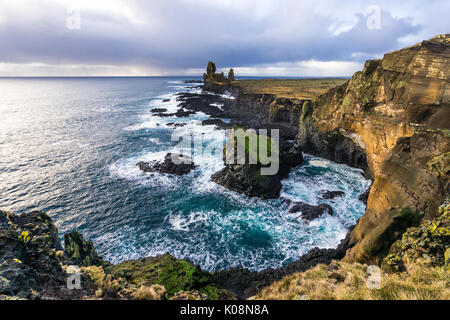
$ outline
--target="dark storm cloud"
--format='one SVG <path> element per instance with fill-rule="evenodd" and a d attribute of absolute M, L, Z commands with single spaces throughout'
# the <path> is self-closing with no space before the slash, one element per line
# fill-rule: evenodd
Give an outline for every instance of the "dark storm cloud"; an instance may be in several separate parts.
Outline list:
<path fill-rule="evenodd" d="M 0 15 L 0 63 L 26 63 L 98 65 L 129 65 L 171 70 L 203 67 L 208 59 L 214 59 L 221 66 L 243 66 L 311 60 L 328 61 L 360 61 L 400 47 L 398 39 L 419 33 L 424 28 L 408 17 L 395 17 L 381 6 L 380 29 L 367 28 L 367 15 L 362 11 L 346 16 L 354 19 L 353 25 L 341 32 L 332 31 L 333 26 L 342 22 L 339 16 L 332 12 L 321 14 L 315 11 L 313 2 L 285 1 L 256 6 L 263 2 L 253 1 L 228 2 L 221 0 L 214 4 L 203 1 L 178 0 L 174 1 L 116 1 L 106 2 L 92 1 L 80 4 L 81 30 L 69 30 L 66 26 L 68 1 L 24 1 L 29 6 L 17 8 L 16 2 L 2 0 L 0 5 L 5 15 Z"/>

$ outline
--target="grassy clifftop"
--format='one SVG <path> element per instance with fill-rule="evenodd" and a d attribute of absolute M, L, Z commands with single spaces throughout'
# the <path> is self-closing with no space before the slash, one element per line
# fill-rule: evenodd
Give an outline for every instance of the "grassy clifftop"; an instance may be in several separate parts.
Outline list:
<path fill-rule="evenodd" d="M 323 79 L 272 79 L 250 80 L 237 80 L 232 82 L 231 85 L 243 89 L 246 93 L 259 94 L 271 94 L 280 98 L 303 99 L 301 100 L 309 99 L 311 100 L 320 95 L 326 92 L 331 88 L 335 87 L 344 83 L 347 80 L 338 78 L 327 78 Z"/>

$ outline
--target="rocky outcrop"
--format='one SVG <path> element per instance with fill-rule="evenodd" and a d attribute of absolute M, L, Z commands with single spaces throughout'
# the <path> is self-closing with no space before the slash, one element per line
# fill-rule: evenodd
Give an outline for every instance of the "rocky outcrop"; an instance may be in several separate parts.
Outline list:
<path fill-rule="evenodd" d="M 447 266 L 450 270 L 450 204 L 448 201 L 439 208 L 439 217 L 429 221 L 425 222 L 420 226 L 408 229 L 402 236 L 401 239 L 396 241 L 390 249 L 388 256 L 383 259 L 382 266 L 385 270 L 397 272 L 405 271 L 407 264 L 412 260 L 425 266 Z"/>
<path fill-rule="evenodd" d="M 345 195 L 345 192 L 341 191 L 332 191 L 326 190 L 322 192 L 321 197 L 324 199 L 333 199 L 337 197 L 341 197 Z"/>
<path fill-rule="evenodd" d="M 309 221 L 311 221 L 322 216 L 323 214 L 328 213 L 329 215 L 333 215 L 333 210 L 331 206 L 327 204 L 320 204 L 316 206 L 307 204 L 308 203 L 301 202 L 297 202 L 293 204 L 293 206 L 289 209 L 289 213 L 295 213 L 300 212 L 301 214 L 302 219 Z"/>
<path fill-rule="evenodd" d="M 262 174 L 261 168 L 269 166 L 266 164 L 262 164 L 259 160 L 259 155 L 249 155 L 252 153 L 248 146 L 249 142 L 244 142 L 238 139 L 236 143 L 245 143 L 246 164 L 238 164 L 236 160 L 238 147 L 235 144 L 235 164 L 229 164 L 226 160 L 226 147 L 224 151 L 224 156 L 225 168 L 212 175 L 211 179 L 218 184 L 230 190 L 252 197 L 258 197 L 264 199 L 278 198 L 282 187 L 281 180 L 286 178 L 292 168 L 303 163 L 303 157 L 301 149 L 294 143 L 290 143 L 284 140 L 275 145 L 276 150 L 272 148 L 271 153 L 278 169 L 274 174 Z M 257 159 L 256 164 L 250 164 L 249 158 Z M 264 137 L 270 146 L 271 137 Z M 254 142 L 261 138 L 257 135 Z"/>
<path fill-rule="evenodd" d="M 448 158 L 444 155 L 450 151 L 449 137 L 450 123 L 450 35 L 442 35 L 404 49 L 386 54 L 383 59 L 367 61 L 363 71 L 355 73 L 349 81 L 316 98 L 310 106 L 304 104 L 299 123 L 298 141 L 305 151 L 364 169 L 374 180 L 368 200 L 366 213 L 359 221 L 351 236 L 350 243 L 353 247 L 347 253 L 346 260 L 365 262 L 380 260 L 395 239 L 387 234 L 401 234 L 409 224 L 400 221 L 397 213 L 403 209 L 420 212 L 423 218 L 433 218 L 449 187 L 448 170 Z M 367 156 L 367 168 L 363 167 Z M 337 151 L 342 147 L 345 151 Z"/>
<path fill-rule="evenodd" d="M 228 189 L 245 195 L 249 197 L 258 197 L 264 199 L 272 199 L 278 197 L 282 187 L 280 175 L 269 175 L 265 176 L 260 174 L 261 166 L 247 164 L 245 165 L 228 165 L 223 169 L 211 176 L 211 180 Z"/>
<path fill-rule="evenodd" d="M 165 157 L 163 162 L 154 161 L 148 162 L 140 162 L 136 165 L 140 168 L 139 169 L 145 172 L 156 172 L 168 174 L 173 174 L 181 176 L 189 173 L 189 172 L 197 167 L 193 162 L 191 158 L 185 155 L 168 153 Z"/>
<path fill-rule="evenodd" d="M 239 88 L 235 88 L 236 101 L 230 110 L 230 112 L 251 118 L 258 121 L 256 123 L 250 124 L 257 128 L 268 127 L 280 130 L 280 136 L 289 139 L 294 139 L 298 131 L 298 120 L 301 115 L 302 107 L 305 102 L 310 100 L 279 98 L 273 94 L 261 94 L 247 93 L 243 90 Z"/>
<path fill-rule="evenodd" d="M 235 81 L 234 70 L 232 68 L 229 70 L 228 77 L 228 81 Z"/>
<path fill-rule="evenodd" d="M 217 92 L 226 90 L 226 86 L 227 87 L 229 83 L 229 79 L 225 77 L 223 72 L 221 73 L 216 73 L 216 66 L 214 62 L 210 61 L 209 60 L 207 67 L 207 72 L 203 74 L 204 85 L 204 89 L 207 90 L 215 91 Z M 231 72 L 232 69 L 230 70 L 232 78 L 234 79 L 234 72 Z M 228 76 L 229 77 L 230 77 L 230 72 Z"/>
<path fill-rule="evenodd" d="M 105 261 L 97 254 L 95 250 L 92 242 L 86 241 L 82 235 L 76 231 L 73 231 L 64 235 L 64 252 L 65 256 L 79 266 L 83 266 L 85 267 L 94 265 L 101 266 L 107 266 L 110 264 Z"/>
<path fill-rule="evenodd" d="M 65 251 L 62 251 L 57 229 L 48 215 L 37 211 L 23 214 L 19 216 L 0 210 L 0 300 L 25 299 L 76 299 L 129 299 L 146 300 L 187 299 L 187 292 L 200 296 L 203 300 L 236 299 L 232 293 L 219 287 L 211 274 L 202 270 L 187 260 L 179 260 L 168 254 L 149 258 L 127 261 L 114 265 L 102 259 L 96 252 L 91 242 L 85 240 L 82 235 L 74 231 L 65 235 Z M 69 286 L 74 275 L 79 275 L 78 285 L 73 287 Z"/>
<path fill-rule="evenodd" d="M 233 102 L 231 99 L 227 99 L 222 97 L 221 95 L 215 94 L 199 93 L 201 94 L 193 93 L 189 93 L 187 92 L 178 94 L 177 98 L 177 102 L 179 102 L 179 107 L 188 110 L 192 112 L 202 112 L 210 116 L 215 117 L 228 117 L 228 114 L 223 110 L 228 110 Z M 220 108 L 216 105 L 221 105 L 224 107 Z"/>
<path fill-rule="evenodd" d="M 25 299 L 48 299 L 56 297 L 60 299 L 78 299 L 91 293 L 89 284 L 82 290 L 69 290 L 66 285 L 68 276 L 62 265 L 72 264 L 64 256 L 56 227 L 46 213 L 37 211 L 23 214 L 19 216 L 0 210 L 0 299 L 4 296 Z"/>

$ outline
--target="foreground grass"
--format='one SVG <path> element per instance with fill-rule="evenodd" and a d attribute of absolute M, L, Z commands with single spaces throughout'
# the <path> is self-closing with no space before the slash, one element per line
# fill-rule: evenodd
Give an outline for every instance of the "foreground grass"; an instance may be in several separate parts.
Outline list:
<path fill-rule="evenodd" d="M 425 221 L 418 227 L 409 228 L 392 246 L 389 254 L 383 261 L 381 265 L 383 272 L 378 268 L 380 283 L 375 287 L 368 281 L 369 277 L 368 266 L 356 263 L 351 264 L 336 261 L 329 265 L 319 265 L 305 272 L 296 273 L 270 285 L 250 299 L 275 299 L 286 300 L 297 299 L 332 300 L 450 300 L 450 202 L 446 201 L 439 209 L 440 216 L 430 221 Z"/>
<path fill-rule="evenodd" d="M 233 82 L 233 85 L 239 86 L 245 90 L 245 92 L 259 94 L 274 94 L 280 97 L 303 99 L 312 99 L 334 87 L 342 84 L 346 81 L 345 79 L 329 78 L 324 79 L 272 79 L 250 80 L 238 80 Z"/>
<path fill-rule="evenodd" d="M 414 264 L 408 265 L 408 271 L 399 273 L 381 273 L 380 289 L 369 289 L 366 282 L 368 278 L 367 266 L 359 264 L 352 264 L 336 262 L 330 266 L 320 265 L 308 271 L 291 275 L 271 285 L 251 299 L 258 300 L 274 299 L 279 300 L 295 300 L 300 299 L 323 300 L 428 300 L 433 299 L 446 300 L 450 299 L 450 284 L 449 271 L 444 267 L 431 267 Z"/>

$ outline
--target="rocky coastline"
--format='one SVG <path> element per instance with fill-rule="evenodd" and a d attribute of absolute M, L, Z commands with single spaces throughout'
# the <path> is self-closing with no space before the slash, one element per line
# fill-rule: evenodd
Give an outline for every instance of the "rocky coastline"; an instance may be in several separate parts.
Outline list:
<path fill-rule="evenodd" d="M 165 109 L 154 110 L 157 116 L 185 116 L 200 111 L 212 117 L 203 124 L 225 127 L 280 129 L 280 173 L 268 179 L 257 174 L 262 164 L 242 165 L 227 165 L 211 179 L 232 191 L 263 198 L 277 198 L 283 180 L 292 168 L 303 163 L 302 152 L 308 153 L 364 170 L 365 175 L 373 179 L 373 186 L 359 199 L 367 202 L 366 212 L 336 249 L 313 249 L 296 261 L 279 268 L 254 272 L 241 268 L 208 273 L 186 260 L 178 260 L 169 255 L 128 261 L 115 265 L 103 260 L 95 251 L 92 244 L 75 231 L 66 235 L 63 249 L 55 226 L 48 215 L 42 212 L 32 212 L 18 216 L 5 211 L 0 211 L 0 297 L 7 299 L 245 299 L 256 295 L 269 285 L 290 275 L 307 270 L 319 264 L 327 265 L 338 259 L 346 263 L 381 264 L 386 270 L 403 268 L 402 241 L 409 242 L 401 237 L 406 233 L 411 238 L 423 237 L 439 245 L 438 265 L 448 265 L 449 241 L 448 222 L 450 175 L 450 34 L 435 37 L 414 46 L 386 54 L 383 59 L 367 61 L 363 70 L 341 85 L 313 98 L 297 98 L 248 92 L 240 85 L 231 69 L 227 77 L 216 73 L 216 65 L 210 62 L 204 75 L 203 92 L 199 94 L 182 93 L 178 96 L 179 110 L 174 114 L 167 114 Z M 138 163 L 142 171 L 184 174 L 195 168 L 194 164 L 181 168 L 165 158 L 163 163 Z M 314 207 L 304 203 L 293 203 L 291 212 L 300 212 L 306 221 L 323 214 L 334 214 L 331 207 Z M 67 279 L 74 274 L 80 274 L 84 284 L 81 289 L 68 290 Z M 336 197 L 342 195 L 337 191 L 325 191 L 323 197 Z M 427 256 L 433 256 L 433 250 L 427 247 Z M 229 93 L 234 99 L 225 98 L 223 93 Z M 227 123 L 220 119 L 231 119 Z"/>

